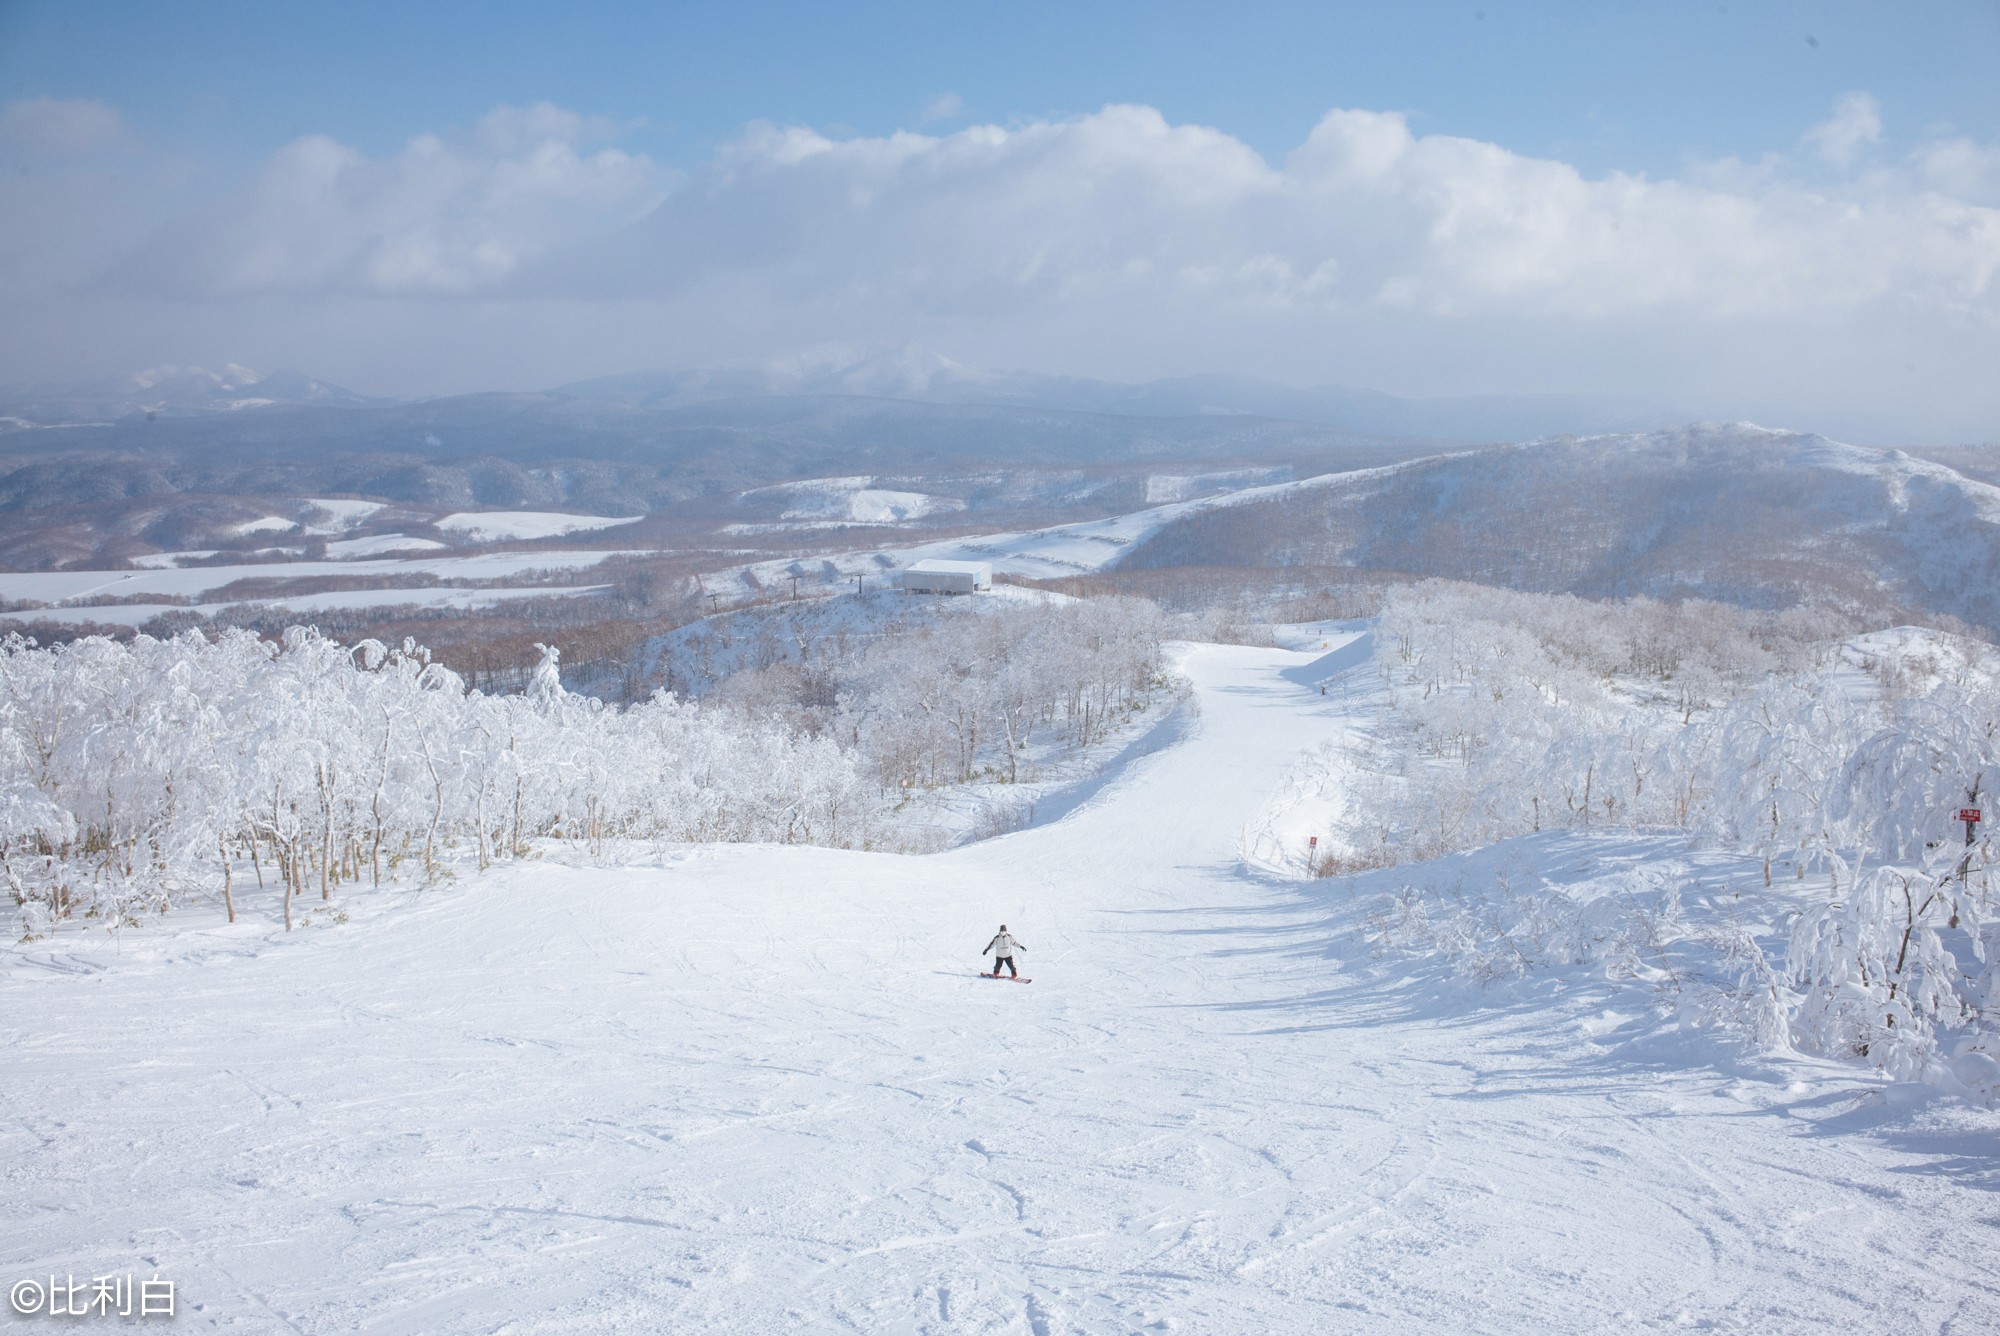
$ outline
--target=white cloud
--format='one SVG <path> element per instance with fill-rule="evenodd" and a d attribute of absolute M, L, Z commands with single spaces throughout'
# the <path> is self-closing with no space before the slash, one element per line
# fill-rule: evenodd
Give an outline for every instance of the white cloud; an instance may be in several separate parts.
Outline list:
<path fill-rule="evenodd" d="M 127 134 L 118 110 L 100 101 L 89 99 L 64 99 L 42 96 L 15 100 L 0 108 L 0 142 L 18 143 L 38 152 L 53 154 L 80 154 L 120 143 Z"/>
<path fill-rule="evenodd" d="M 645 157 L 608 146 L 587 152 L 580 146 L 617 132 L 611 123 L 542 104 L 494 110 L 466 136 L 418 135 L 395 157 L 376 160 L 324 136 L 308 136 L 287 145 L 265 164 L 242 195 L 172 231 L 140 258 L 137 271 L 162 275 L 175 288 L 209 296 L 342 291 L 378 295 L 465 296 L 500 289 L 524 262 L 553 248 L 588 241 L 642 214 L 662 197 L 670 176 Z"/>
<path fill-rule="evenodd" d="M 1965 136 L 1932 140 L 1920 146 L 1911 159 L 1918 181 L 1923 187 L 1955 199 L 2000 207 L 2000 145 L 1981 145 Z"/>
<path fill-rule="evenodd" d="M 1632 318 L 1813 318 L 1882 300 L 1999 318 L 2000 213 L 1935 191 L 1879 182 L 1838 197 L 1779 176 L 1739 190 L 1620 174 L 1588 179 L 1573 167 L 1464 138 L 1414 135 L 1398 114 L 1334 111 L 1277 167 L 1231 136 L 1203 127 L 1170 124 L 1152 108 L 1112 106 L 1094 115 L 1009 129 L 979 125 L 951 135 L 834 139 L 804 129 L 757 126 L 723 153 L 710 176 L 673 195 L 619 256 L 616 281 L 674 289 L 730 272 L 794 299 L 1056 317 L 1074 303 L 1180 304 L 1192 319 L 1277 311 L 1351 317 L 1392 309 L 1447 320 L 1479 313 L 1593 320 Z"/>
<path fill-rule="evenodd" d="M 551 142 L 575 146 L 609 143 L 620 137 L 629 127 L 607 117 L 583 114 L 542 101 L 523 107 L 504 105 L 495 108 L 477 123 L 476 136 L 479 143 L 490 152 L 497 154 L 517 153 Z"/>
<path fill-rule="evenodd" d="M 317 135 L 289 144 L 223 205 L 182 217 L 91 281 L 51 178 L 0 180 L 0 232 L 17 218 L 30 239 L 0 271 L 0 301 L 60 250 L 72 290 L 102 311 L 124 301 L 199 300 L 209 330 L 254 307 L 259 330 L 296 330 L 280 359 L 332 374 L 303 344 L 335 337 L 324 313 L 340 302 L 340 338 L 359 340 L 373 310 L 407 364 L 445 367 L 453 345 L 485 376 L 504 363 L 528 384 L 599 370 L 763 358 L 816 342 L 927 343 L 969 362 L 1132 377 L 1212 369 L 1430 393 L 1504 389 L 1607 390 L 1824 426 L 1826 404 L 1990 426 L 1951 429 L 2000 436 L 2000 389 L 1975 370 L 2000 358 L 2000 147 L 1946 138 L 1830 182 L 1813 159 L 1714 164 L 1677 179 L 1599 175 L 1469 138 L 1418 134 L 1396 113 L 1330 111 L 1291 154 L 1274 163 L 1229 134 L 1128 105 L 1067 119 L 858 138 L 758 123 L 685 180 L 616 145 L 618 124 L 539 104 L 499 109 L 465 132 L 417 136 L 395 154 L 375 156 Z M 1857 164 L 1880 121 L 1871 101 L 1847 100 L 1809 145 Z M 162 344 L 145 361 L 201 361 L 214 353 Z M 144 215 L 144 204 L 107 208 L 102 184 L 91 198 L 95 216 Z M 258 346 L 230 346 L 239 360 L 273 362 Z"/>
<path fill-rule="evenodd" d="M 1505 313 L 1568 320 L 1814 318 L 1879 301 L 2000 318 L 2000 211 L 1988 205 L 2000 152 L 1962 139 L 1927 144 L 1904 168 L 1867 174 L 1830 193 L 1772 165 L 1678 182 L 1617 173 L 1590 179 L 1571 166 L 1463 137 L 1416 135 L 1397 113 L 1333 110 L 1277 165 L 1218 129 L 1171 123 L 1149 106 L 1114 106 L 1070 120 L 838 139 L 806 128 L 754 124 L 697 176 L 680 182 L 644 156 L 593 143 L 620 131 L 614 123 L 541 104 L 497 109 L 463 135 L 419 134 L 396 155 L 376 158 L 323 136 L 302 137 L 273 155 L 239 195 L 162 233 L 135 266 L 195 295 L 338 292 L 378 295 L 672 297 L 693 287 L 745 286 L 745 301 L 851 302 L 855 311 L 923 310 L 1052 320 L 1080 301 L 1180 305 L 1191 318 L 1403 312 L 1440 320 Z M 1813 132 L 1819 145 L 1860 143 L 1844 110 L 1845 139 Z"/>
<path fill-rule="evenodd" d="M 1862 147 L 1879 144 L 1883 137 L 1883 125 L 1877 100 L 1867 92 L 1850 92 L 1837 99 L 1832 116 L 1812 127 L 1805 136 L 1805 142 L 1813 145 L 1820 157 L 1831 165 L 1844 169 L 1852 165 Z"/>
<path fill-rule="evenodd" d="M 925 122 L 950 119 L 959 115 L 964 110 L 964 102 L 961 96 L 953 92 L 947 92 L 938 96 L 928 103 L 923 111 L 921 119 Z"/>

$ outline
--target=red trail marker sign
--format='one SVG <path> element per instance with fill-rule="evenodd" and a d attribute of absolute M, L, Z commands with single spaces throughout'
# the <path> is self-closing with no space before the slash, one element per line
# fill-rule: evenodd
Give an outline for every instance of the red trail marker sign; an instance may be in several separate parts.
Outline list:
<path fill-rule="evenodd" d="M 1970 823 L 1976 823 L 1982 820 L 1982 810 L 1978 808 L 1963 808 L 1958 811 L 1957 820 Z"/>

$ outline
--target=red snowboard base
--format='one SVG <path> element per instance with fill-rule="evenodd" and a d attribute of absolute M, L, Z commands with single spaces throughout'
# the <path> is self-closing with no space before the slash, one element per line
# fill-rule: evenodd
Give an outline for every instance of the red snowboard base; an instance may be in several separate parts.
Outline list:
<path fill-rule="evenodd" d="M 1024 984 L 1031 983 L 1032 979 L 1023 977 L 1019 978 L 992 973 L 981 972 L 980 977 L 984 978 L 1001 979 L 1003 978 L 1012 981 L 1020 982 Z"/>

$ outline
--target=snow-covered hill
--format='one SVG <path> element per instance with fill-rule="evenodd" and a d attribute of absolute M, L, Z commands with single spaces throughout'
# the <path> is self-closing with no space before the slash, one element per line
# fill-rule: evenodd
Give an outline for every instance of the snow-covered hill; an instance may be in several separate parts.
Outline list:
<path fill-rule="evenodd" d="M 1019 531 L 969 535 L 927 542 L 797 558 L 765 560 L 715 572 L 709 591 L 737 600 L 789 589 L 795 577 L 806 590 L 851 586 L 865 591 L 872 579 L 880 587 L 893 585 L 897 572 L 918 560 L 938 559 L 988 562 L 996 573 L 1043 580 L 1092 573 L 1122 564 L 1152 536 L 1193 515 L 1267 501 L 1298 491 L 1355 483 L 1373 475 L 1374 469 L 1235 489 L 1098 519 Z M 1192 480 L 1170 475 L 1158 481 L 1175 484 Z"/>
<path fill-rule="evenodd" d="M 1334 385 L 1301 388 L 1250 376 L 1213 374 L 1179 376 L 1143 383 L 1116 383 L 1080 377 L 974 369 L 926 348 L 907 345 L 883 348 L 828 347 L 756 367 L 661 371 L 600 378 L 559 387 L 554 393 L 594 401 L 653 407 L 679 407 L 726 399 L 823 395 L 877 397 L 943 404 L 988 405 L 1158 418 L 1239 415 L 1328 424 L 1359 431 L 1474 441 L 1512 440 L 1558 431 L 1627 429 L 1679 420 L 1656 405 L 1637 406 L 1602 397 L 1547 395 L 1493 395 L 1414 400 L 1372 390 Z"/>
<path fill-rule="evenodd" d="M 739 504 L 771 500 L 783 507 L 773 528 L 897 524 L 939 513 L 965 510 L 966 502 L 960 498 L 879 485 L 873 476 L 865 475 L 790 482 L 747 491 L 738 498 Z M 730 531 L 745 527 L 737 524 Z"/>
<path fill-rule="evenodd" d="M 1175 515 L 1118 560 L 1125 569 L 1185 566 L 1348 566 L 1463 579 L 1523 590 L 1572 592 L 1588 596 L 1694 596 L 1769 608 L 1807 599 L 1875 613 L 1946 613 L 1991 629 L 2000 627 L 2000 489 L 1904 453 L 1843 445 L 1818 436 L 1734 424 L 1638 435 L 1562 438 L 1411 462 Z"/>
<path fill-rule="evenodd" d="M 991 561 L 996 571 L 1032 578 L 1184 567 L 1316 567 L 1462 579 L 1528 591 L 1570 592 L 1593 597 L 1695 597 L 1767 608 L 1813 603 L 1892 620 L 1941 614 L 2000 630 L 2000 489 L 1907 453 L 1850 446 L 1812 435 L 1735 424 L 1638 435 L 1550 439 L 1239 489 L 1096 520 L 745 566 L 716 574 L 739 598 L 798 578 L 819 586 L 882 578 L 915 560 L 934 557 Z"/>
<path fill-rule="evenodd" d="M 244 877 L 238 926 L 189 904 L 161 927 L 15 947 L 0 970 L 0 1032 L 16 1210 L 0 1218 L 0 1256 L 15 1276 L 155 1272 L 176 1282 L 186 1321 L 297 1331 L 747 1333 L 780 1330 L 1135 1332 L 1972 1331 L 1990 1326 L 1994 1116 L 1830 1062 L 1752 1059 L 1726 1041 L 1678 1028 L 1647 980 L 1549 974 L 1509 992 L 1480 992 L 1379 951 L 1350 886 L 1288 878 L 1247 861 L 1243 840 L 1300 750 L 1368 724 L 1365 693 L 1321 695 L 1299 671 L 1342 647 L 1323 633 L 1309 652 L 1201 647 L 1186 655 L 1200 727 L 1122 769 L 1066 819 L 936 857 L 769 846 L 643 847 L 578 866 L 564 851 L 424 892 L 344 893 L 288 938 Z M 1684 854 L 1640 841 L 1570 835 L 1475 870 L 1562 878 Z M 979 947 L 1002 921 L 1027 945 L 1028 986 L 976 978 Z"/>
<path fill-rule="evenodd" d="M 0 391 L 0 404 L 20 427 L 104 422 L 127 418 L 203 416 L 280 405 L 306 405 L 353 408 L 384 404 L 390 401 L 362 395 L 291 369 L 263 375 L 233 363 L 216 372 L 197 367 L 161 366 L 81 384 L 49 385 Z"/>

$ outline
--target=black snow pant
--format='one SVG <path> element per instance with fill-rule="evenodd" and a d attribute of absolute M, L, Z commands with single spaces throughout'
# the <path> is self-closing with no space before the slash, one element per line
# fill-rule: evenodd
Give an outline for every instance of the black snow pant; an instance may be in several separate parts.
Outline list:
<path fill-rule="evenodd" d="M 1011 977 L 1018 978 L 1018 972 L 1015 967 L 1014 960 L 1010 955 L 1006 957 L 996 957 L 994 964 L 993 976 L 998 976 L 1002 965 L 1006 967 Z"/>

